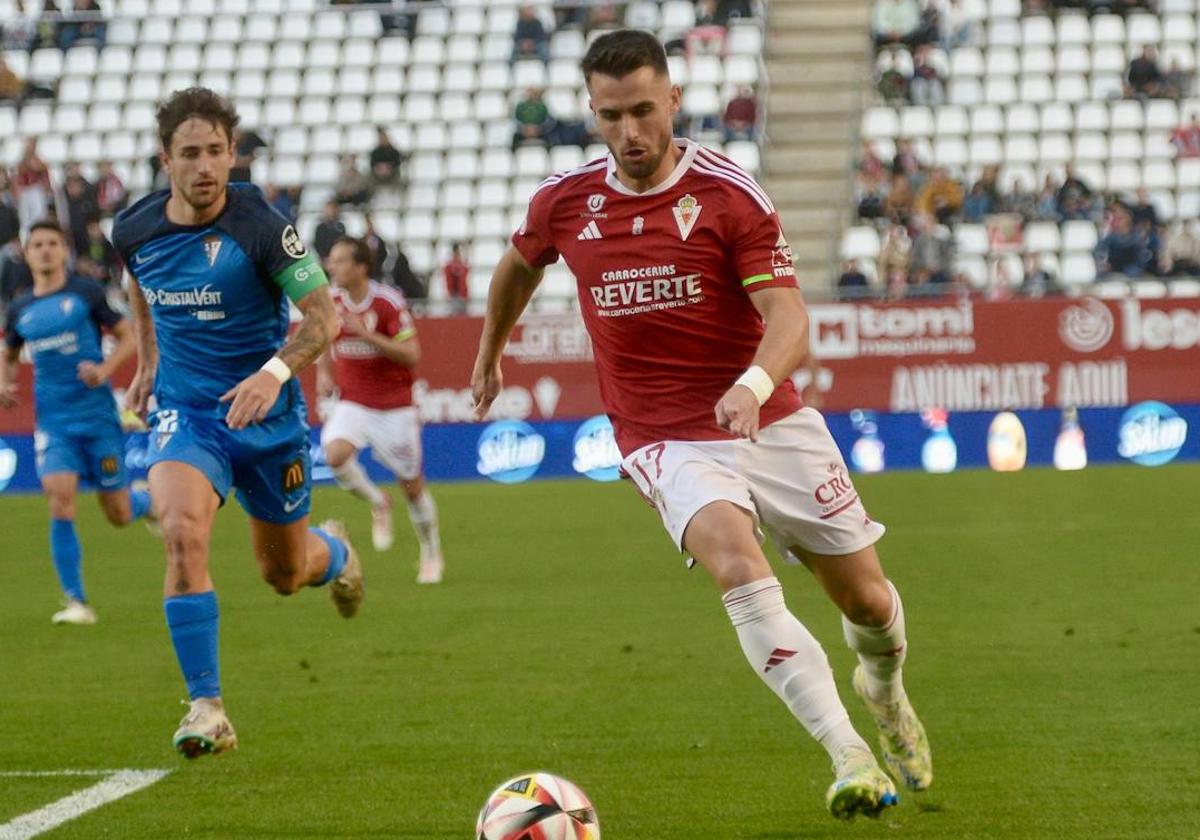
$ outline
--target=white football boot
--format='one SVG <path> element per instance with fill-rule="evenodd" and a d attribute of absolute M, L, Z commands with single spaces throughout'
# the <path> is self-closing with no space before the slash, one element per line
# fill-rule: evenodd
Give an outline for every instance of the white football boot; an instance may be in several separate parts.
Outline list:
<path fill-rule="evenodd" d="M 444 570 L 444 560 L 440 553 L 428 552 L 422 548 L 419 564 L 419 569 L 417 579 L 417 584 L 436 584 L 442 582 Z"/>
<path fill-rule="evenodd" d="M 372 507 L 372 543 L 376 552 L 384 552 L 391 548 L 394 542 L 393 520 L 392 516 L 393 500 L 389 492 L 383 489 L 384 505 L 377 507 Z"/>
<path fill-rule="evenodd" d="M 189 710 L 182 720 L 173 738 L 175 749 L 186 758 L 193 759 L 208 754 L 214 755 L 237 748 L 238 742 L 236 734 L 225 712 L 220 698 L 198 698 L 190 703 Z"/>
<path fill-rule="evenodd" d="M 85 602 L 72 598 L 68 598 L 63 609 L 53 614 L 51 619 L 53 624 L 92 625 L 96 624 L 98 619 L 95 610 Z"/>
<path fill-rule="evenodd" d="M 346 618 L 351 618 L 357 613 L 365 597 L 364 577 L 361 563 L 349 539 L 348 532 L 343 523 L 337 520 L 327 520 L 319 527 L 328 534 L 342 541 L 348 551 L 344 569 L 329 585 L 331 597 L 339 613 Z"/>

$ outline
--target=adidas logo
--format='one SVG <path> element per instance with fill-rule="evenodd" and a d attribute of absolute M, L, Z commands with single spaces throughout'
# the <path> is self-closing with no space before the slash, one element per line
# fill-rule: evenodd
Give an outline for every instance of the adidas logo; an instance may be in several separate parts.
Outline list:
<path fill-rule="evenodd" d="M 593 219 L 581 230 L 577 237 L 578 240 L 597 240 L 603 238 L 601 232 Z"/>
<path fill-rule="evenodd" d="M 797 651 L 777 647 L 771 653 L 768 659 L 765 667 L 763 673 L 767 673 L 774 668 L 782 664 L 793 656 L 796 655 Z"/>

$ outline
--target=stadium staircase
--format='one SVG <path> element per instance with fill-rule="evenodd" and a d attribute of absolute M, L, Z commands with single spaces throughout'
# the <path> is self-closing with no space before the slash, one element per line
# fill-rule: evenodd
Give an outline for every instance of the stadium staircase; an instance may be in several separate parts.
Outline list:
<path fill-rule="evenodd" d="M 851 185 L 847 174 L 853 169 L 857 123 L 869 95 L 871 51 L 869 24 L 872 4 L 867 0 L 774 0 L 769 7 L 767 67 L 770 82 L 764 184 L 778 207 L 801 282 L 806 290 L 827 289 L 836 245 L 850 213 Z"/>

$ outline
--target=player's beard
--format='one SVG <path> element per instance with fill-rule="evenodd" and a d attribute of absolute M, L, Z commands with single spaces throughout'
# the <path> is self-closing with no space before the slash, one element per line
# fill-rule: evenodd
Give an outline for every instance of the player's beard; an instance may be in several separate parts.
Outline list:
<path fill-rule="evenodd" d="M 225 191 L 218 181 L 213 180 L 213 186 L 200 189 L 195 187 L 184 191 L 184 198 L 190 205 L 198 210 L 203 210 L 208 208 L 218 201 Z"/>
<path fill-rule="evenodd" d="M 657 171 L 670 145 L 665 145 L 655 153 L 647 149 L 645 153 L 640 160 L 630 160 L 624 155 L 615 155 L 622 169 L 629 177 L 640 180 L 648 178 Z"/>

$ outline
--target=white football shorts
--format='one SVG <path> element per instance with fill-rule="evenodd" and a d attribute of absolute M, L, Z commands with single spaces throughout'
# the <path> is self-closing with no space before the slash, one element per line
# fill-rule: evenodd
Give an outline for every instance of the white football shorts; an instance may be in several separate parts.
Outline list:
<path fill-rule="evenodd" d="M 707 505 L 724 499 L 748 511 L 787 560 L 792 545 L 819 555 L 845 555 L 874 544 L 885 533 L 885 527 L 868 516 L 839 451 L 819 411 L 805 407 L 759 431 L 759 440 L 667 441 L 642 447 L 623 460 L 622 465 L 643 496 L 657 508 L 667 531 L 682 552 L 684 532 L 693 516 Z"/>
<path fill-rule="evenodd" d="M 412 406 L 387 410 L 372 409 L 353 402 L 337 401 L 322 429 L 321 440 L 323 448 L 336 439 L 346 440 L 359 450 L 370 447 L 373 457 L 402 480 L 413 480 L 421 474 L 422 461 L 421 428 L 418 410 Z"/>

